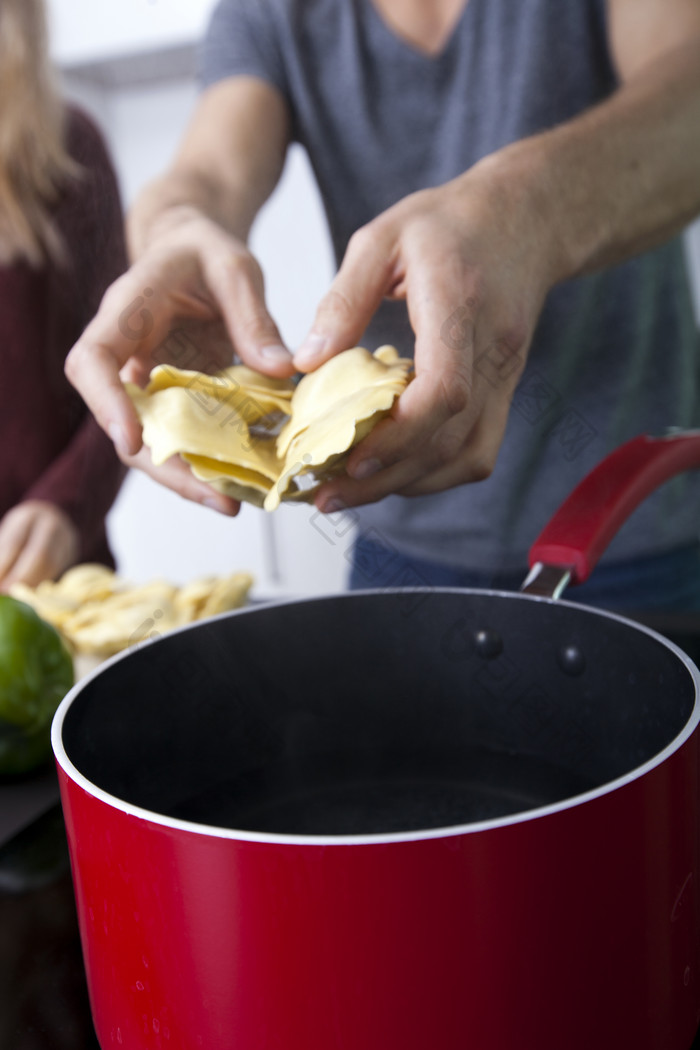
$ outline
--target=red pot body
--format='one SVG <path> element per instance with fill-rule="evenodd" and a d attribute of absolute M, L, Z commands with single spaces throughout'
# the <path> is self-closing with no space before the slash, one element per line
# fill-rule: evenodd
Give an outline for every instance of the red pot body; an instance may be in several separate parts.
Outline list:
<path fill-rule="evenodd" d="M 643 774 L 589 799 L 454 834 L 437 833 L 361 842 L 283 842 L 150 821 L 91 793 L 59 769 L 94 1020 L 101 1046 L 140 1050 L 422 1050 L 688 1050 L 700 1020 L 699 789 L 698 729 L 674 752 Z"/>
<path fill-rule="evenodd" d="M 61 735 L 71 696 L 64 701 L 53 728 L 93 1013 L 101 1046 L 152 1050 L 688 1050 L 700 1020 L 699 785 L 698 675 L 676 649 L 626 621 L 531 598 L 454 590 L 391 589 L 243 613 L 239 620 L 204 623 L 128 657 L 108 688 L 84 694 L 92 717 L 78 723 L 83 773 L 68 760 Z M 400 772 L 424 754 L 450 757 L 458 741 L 488 744 L 490 757 L 504 753 L 561 761 L 587 739 L 604 786 L 506 818 L 406 834 L 304 836 L 228 831 L 157 816 L 152 807 L 178 801 L 159 786 L 217 787 L 211 776 L 268 762 L 332 763 L 349 757 L 361 781 L 373 748 L 385 758 L 398 751 Z M 700 462 L 700 436 L 636 439 L 615 452 L 575 490 L 534 546 L 531 560 L 585 578 L 613 531 L 655 484 Z M 153 800 L 138 808 L 94 786 L 112 782 L 125 798 Z M 460 775 L 472 776 L 468 746 L 460 754 Z M 135 795 L 128 775 L 145 780 Z M 118 758 L 104 777 L 109 749 Z M 690 685 L 675 672 L 686 664 Z"/>

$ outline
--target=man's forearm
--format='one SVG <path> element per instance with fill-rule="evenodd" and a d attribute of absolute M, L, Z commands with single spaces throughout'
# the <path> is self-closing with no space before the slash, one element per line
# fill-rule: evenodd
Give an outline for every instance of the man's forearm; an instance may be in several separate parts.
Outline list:
<path fill-rule="evenodd" d="M 208 89 L 201 97 L 170 171 L 144 189 L 130 211 L 126 225 L 131 259 L 139 258 L 160 234 L 197 216 L 211 220 L 230 234 L 242 241 L 246 240 L 256 214 L 275 186 L 282 170 L 290 135 L 290 120 L 286 102 L 273 87 L 255 78 L 242 76 L 228 79 Z"/>
<path fill-rule="evenodd" d="M 614 264 L 650 248 L 676 234 L 700 211 L 700 41 L 695 40 L 655 61 L 621 87 L 608 100 L 562 126 L 509 146 L 483 161 L 481 174 L 501 187 L 502 192 L 525 193 L 529 208 L 534 207 L 548 229 L 553 282 Z"/>
<path fill-rule="evenodd" d="M 198 174 L 187 174 L 174 171 L 147 185 L 130 210 L 127 217 L 127 235 L 130 258 L 134 261 L 161 234 L 198 215 L 212 220 L 242 241 L 246 241 L 259 206 L 258 194 L 244 186 L 239 192 L 228 192 L 225 204 L 221 201 L 222 189 Z"/>

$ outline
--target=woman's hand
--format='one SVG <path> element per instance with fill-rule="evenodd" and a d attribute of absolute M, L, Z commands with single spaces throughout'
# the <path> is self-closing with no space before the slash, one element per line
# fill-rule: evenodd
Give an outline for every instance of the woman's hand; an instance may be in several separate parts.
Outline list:
<path fill-rule="evenodd" d="M 78 561 L 80 545 L 78 530 L 66 513 L 53 503 L 37 500 L 28 500 L 17 505 L 7 512 L 0 521 L 0 591 L 7 591 L 12 584 L 20 582 L 33 587 L 46 579 L 55 580 Z"/>
<path fill-rule="evenodd" d="M 497 161 L 487 159 L 453 182 L 408 196 L 353 236 L 340 271 L 319 308 L 312 331 L 294 358 L 296 366 L 307 372 L 346 347 L 354 345 L 384 297 L 405 299 L 415 338 L 415 377 L 387 417 L 357 446 L 349 460 L 346 474 L 321 487 L 315 503 L 324 511 L 376 501 L 389 494 L 424 495 L 487 477 L 493 468 L 503 435 L 514 390 L 525 364 L 534 328 L 547 292 L 555 280 L 556 247 L 547 236 L 535 202 L 513 176 L 501 177 Z"/>

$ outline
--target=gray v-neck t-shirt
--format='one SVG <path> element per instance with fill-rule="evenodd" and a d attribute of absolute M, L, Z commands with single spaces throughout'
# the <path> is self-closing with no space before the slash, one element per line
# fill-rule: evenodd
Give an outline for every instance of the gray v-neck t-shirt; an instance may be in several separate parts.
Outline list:
<path fill-rule="evenodd" d="M 274 85 L 289 103 L 295 139 L 306 149 L 320 189 L 338 263 L 353 231 L 411 192 L 444 183 L 508 143 L 570 119 L 616 90 L 616 78 L 607 46 L 603 0 L 469 0 L 443 51 L 432 59 L 400 39 L 383 20 L 370 0 L 219 0 L 200 56 L 203 85 L 240 74 L 257 76 Z M 419 499 L 396 496 L 351 512 L 363 532 L 380 543 L 424 559 L 487 572 L 525 568 L 529 545 L 570 490 L 609 450 L 640 433 L 700 425 L 700 345 L 682 243 L 677 239 L 619 266 L 556 286 L 547 298 L 515 397 L 495 470 L 487 480 Z M 607 558 L 621 561 L 695 543 L 700 525 L 700 475 L 687 474 L 668 483 L 637 510 L 612 543 Z M 414 342 L 404 303 L 383 303 L 362 340 L 370 350 L 389 342 L 410 356 Z"/>

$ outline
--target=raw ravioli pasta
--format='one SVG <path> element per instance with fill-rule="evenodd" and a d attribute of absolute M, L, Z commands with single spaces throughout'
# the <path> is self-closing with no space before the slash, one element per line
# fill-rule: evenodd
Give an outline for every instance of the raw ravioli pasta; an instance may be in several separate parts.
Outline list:
<path fill-rule="evenodd" d="M 384 345 L 373 354 L 358 346 L 334 357 L 314 372 L 304 376 L 295 387 L 294 381 L 269 378 L 239 364 L 212 376 L 167 366 L 155 368 L 145 389 L 126 386 L 142 421 L 144 441 L 156 466 L 177 453 L 188 463 L 196 476 L 229 496 L 273 511 L 282 500 L 310 500 L 320 483 L 342 470 L 349 452 L 390 409 L 409 381 L 412 361 L 400 357 L 394 347 Z"/>

